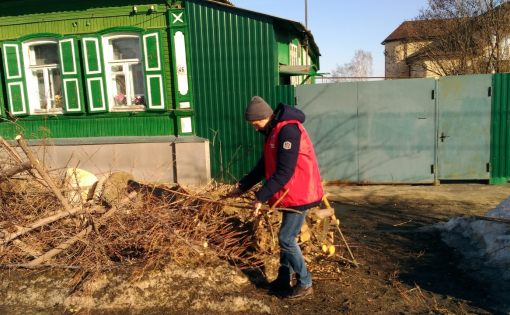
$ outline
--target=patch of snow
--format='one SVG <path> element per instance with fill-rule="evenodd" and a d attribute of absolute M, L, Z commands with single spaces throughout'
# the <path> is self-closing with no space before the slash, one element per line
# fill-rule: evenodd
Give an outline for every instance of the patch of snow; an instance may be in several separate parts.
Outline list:
<path fill-rule="evenodd" d="M 439 229 L 442 239 L 446 244 L 459 252 L 462 257 L 460 268 L 481 282 L 486 283 L 492 296 L 500 302 L 504 312 L 510 311 L 510 224 L 485 220 L 472 217 L 458 217 L 452 219 L 445 223 L 434 226 Z M 510 219 L 510 197 L 509 197 L 487 213 L 486 217 Z"/>

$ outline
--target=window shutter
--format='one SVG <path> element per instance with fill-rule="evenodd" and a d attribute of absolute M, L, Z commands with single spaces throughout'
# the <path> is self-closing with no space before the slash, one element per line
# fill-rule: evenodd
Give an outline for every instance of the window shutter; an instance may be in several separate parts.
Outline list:
<path fill-rule="evenodd" d="M 63 39 L 59 40 L 59 47 L 61 71 L 63 95 L 64 108 L 64 113 L 68 114 L 77 113 L 84 113 L 84 102 L 83 89 L 81 79 L 81 69 L 77 39 L 74 37 L 63 37 Z"/>
<path fill-rule="evenodd" d="M 5 117 L 5 107 L 3 93 L 3 83 L 2 85 L 3 80 L 3 76 L 1 72 L 0 73 L 0 117 Z M 1 48 L 0 50 L 1 52 Z"/>
<path fill-rule="evenodd" d="M 159 31 L 151 31 L 143 33 L 143 57 L 146 91 L 146 95 L 147 111 L 161 111 L 167 109 L 166 100 L 166 87 L 164 77 L 162 53 L 161 36 Z"/>
<path fill-rule="evenodd" d="M 83 53 L 84 73 L 86 89 L 86 97 L 89 111 L 92 113 L 99 113 L 107 111 L 107 103 L 103 60 L 102 56 L 101 41 L 100 37 L 96 36 L 84 36 L 82 40 Z"/>
<path fill-rule="evenodd" d="M 18 42 L 12 41 L 14 42 L 6 42 L 2 43 L 2 54 L 4 65 L 5 83 L 7 94 L 7 100 L 9 111 L 13 116 L 21 116 L 29 114 L 28 107 L 28 103 L 23 62 L 21 51 L 21 44 Z"/>

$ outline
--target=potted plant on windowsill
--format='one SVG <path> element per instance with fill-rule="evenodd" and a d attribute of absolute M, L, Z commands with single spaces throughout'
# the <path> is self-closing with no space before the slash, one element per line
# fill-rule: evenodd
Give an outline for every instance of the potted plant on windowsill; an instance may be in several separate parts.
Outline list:
<path fill-rule="evenodd" d="M 125 94 L 121 93 L 118 93 L 118 94 L 114 96 L 115 105 L 118 106 L 122 106 L 127 104 L 127 100 Z"/>

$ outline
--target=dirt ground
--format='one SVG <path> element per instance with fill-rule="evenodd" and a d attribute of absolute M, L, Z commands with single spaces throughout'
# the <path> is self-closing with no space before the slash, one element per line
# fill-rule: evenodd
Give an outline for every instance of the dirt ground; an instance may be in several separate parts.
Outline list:
<path fill-rule="evenodd" d="M 88 311 L 80 307 L 81 299 L 65 305 L 55 298 L 52 308 L 48 308 L 49 302 L 30 305 L 30 299 L 24 300 L 14 295 L 24 294 L 41 287 L 52 288 L 38 297 L 47 301 L 59 294 L 69 294 L 69 288 L 65 288 L 66 281 L 59 282 L 46 278 L 34 282 L 34 271 L 26 278 L 23 271 L 1 271 L 2 281 L 0 285 L 0 314 L 71 314 L 75 313 L 108 314 L 282 314 L 502 314 L 508 312 L 499 300 L 493 299 L 487 284 L 478 282 L 457 267 L 460 257 L 456 252 L 442 243 L 437 232 L 422 228 L 459 216 L 484 214 L 510 195 L 510 185 L 494 186 L 479 184 L 450 184 L 435 186 L 328 186 L 326 189 L 341 221 L 341 228 L 361 266 L 357 268 L 339 261 L 323 258 L 310 264 L 314 279 L 314 295 L 301 300 L 293 301 L 270 295 L 224 264 L 203 269 L 191 266 L 189 272 L 160 273 L 140 284 L 118 289 L 123 292 L 133 290 L 129 300 L 125 300 L 116 307 L 103 308 L 97 303 L 112 303 L 115 298 L 108 293 L 108 288 L 116 285 L 110 280 L 104 279 L 102 288 L 90 296 Z M 176 307 L 172 299 L 180 301 L 180 305 Z"/>
<path fill-rule="evenodd" d="M 494 186 L 479 184 L 451 184 L 435 186 L 328 186 L 327 191 L 341 221 L 341 227 L 357 259 L 362 265 L 357 269 L 339 263 L 338 274 L 313 269 L 315 294 L 312 298 L 294 302 L 271 297 L 268 301 L 274 314 L 495 314 L 508 312 L 498 300 L 493 300 L 486 284 L 478 282 L 457 268 L 459 256 L 442 242 L 438 233 L 419 229 L 440 222 L 444 222 L 455 216 L 482 215 L 510 196 L 510 185 Z"/>

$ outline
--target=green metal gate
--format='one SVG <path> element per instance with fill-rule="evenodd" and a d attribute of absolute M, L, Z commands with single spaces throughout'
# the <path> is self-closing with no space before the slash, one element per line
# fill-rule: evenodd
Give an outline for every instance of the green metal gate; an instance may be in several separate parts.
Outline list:
<path fill-rule="evenodd" d="M 438 80 L 438 97 L 437 101 L 439 111 L 438 140 L 438 179 L 443 180 L 462 180 L 489 179 L 490 143 L 491 95 L 492 75 L 470 75 L 468 76 L 459 76 L 443 77 Z"/>
<path fill-rule="evenodd" d="M 395 183 L 410 182 L 417 183 L 434 183 L 434 176 L 432 169 L 434 162 L 434 123 L 435 103 L 432 96 L 435 86 L 435 79 L 414 79 L 408 80 L 366 82 L 358 84 L 359 151 L 359 182 Z"/>
<path fill-rule="evenodd" d="M 434 121 L 435 105 L 432 95 L 435 84 L 433 79 L 416 79 L 411 80 L 325 84 L 312 86 L 300 86 L 296 88 L 297 104 L 307 115 L 305 125 L 315 145 L 323 179 L 328 180 L 343 180 L 351 182 L 390 183 L 434 183 L 434 176 L 432 169 L 434 162 Z"/>
<path fill-rule="evenodd" d="M 307 114 L 305 125 L 314 144 L 321 171 L 321 176 L 326 180 L 344 180 L 352 182 L 358 182 L 358 166 L 357 95 L 357 83 L 344 83 L 342 84 L 327 84 L 299 86 L 296 88 L 297 106 Z"/>
<path fill-rule="evenodd" d="M 486 180 L 491 178 L 489 161 L 491 156 L 491 111 L 492 75 L 472 75 L 464 76 L 445 77 L 438 79 L 413 79 L 389 81 L 340 83 L 296 87 L 297 107 L 304 109 L 307 119 L 305 124 L 315 145 L 322 175 L 325 180 L 336 180 L 363 183 L 434 183 L 440 180 Z M 508 93 L 510 89 L 509 76 L 496 76 L 495 99 L 493 103 L 492 158 L 494 182 L 507 182 L 510 172 L 508 159 L 510 144 L 508 128 L 509 106 Z"/>

